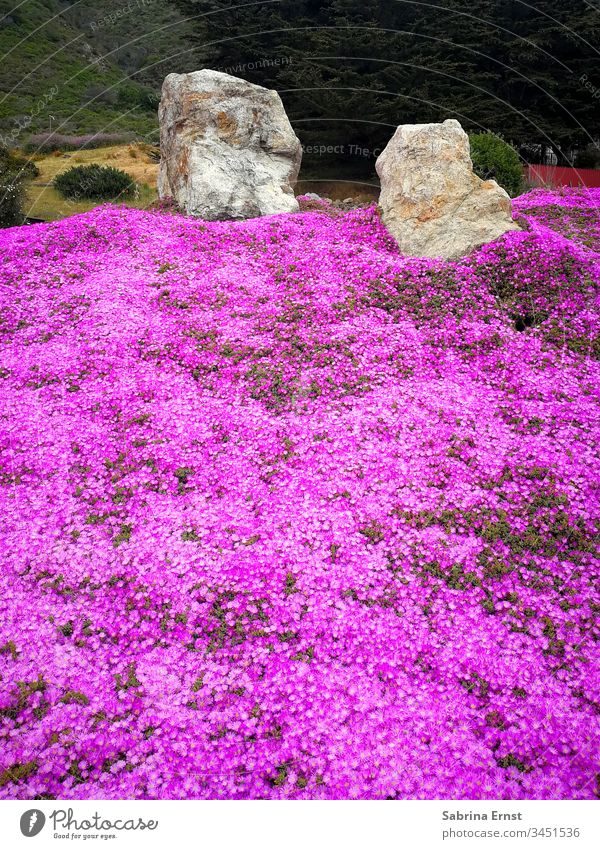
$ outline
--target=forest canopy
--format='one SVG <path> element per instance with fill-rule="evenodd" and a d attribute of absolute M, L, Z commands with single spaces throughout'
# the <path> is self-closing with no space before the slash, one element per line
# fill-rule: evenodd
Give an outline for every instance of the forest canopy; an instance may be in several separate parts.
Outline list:
<path fill-rule="evenodd" d="M 173 0 L 175 6 L 190 22 L 209 65 L 279 91 L 295 129 L 305 147 L 305 163 L 324 173 L 330 163 L 359 174 L 372 169 L 375 158 L 399 123 L 426 122 L 457 118 L 469 132 L 493 131 L 523 150 L 527 144 L 531 155 L 539 145 L 551 148 L 560 156 L 599 140 L 598 109 L 600 90 L 600 7 L 585 0 L 536 0 L 536 4 L 512 0 L 440 0 L 431 3 L 414 0 L 264 0 L 242 4 L 228 0 Z"/>

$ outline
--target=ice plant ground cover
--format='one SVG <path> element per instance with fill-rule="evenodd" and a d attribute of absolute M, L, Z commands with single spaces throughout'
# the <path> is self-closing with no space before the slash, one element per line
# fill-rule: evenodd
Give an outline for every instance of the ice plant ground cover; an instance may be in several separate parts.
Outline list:
<path fill-rule="evenodd" d="M 108 207 L 55 223 L 1 232 L 2 564 L 0 574 L 0 795 L 5 798 L 593 798 L 600 788 L 597 535 L 600 192 L 554 194 L 535 192 L 514 202 L 526 226 L 458 263 L 402 258 L 372 208 L 343 213 L 323 203 L 299 214 L 235 223 L 203 223 L 182 217 Z"/>

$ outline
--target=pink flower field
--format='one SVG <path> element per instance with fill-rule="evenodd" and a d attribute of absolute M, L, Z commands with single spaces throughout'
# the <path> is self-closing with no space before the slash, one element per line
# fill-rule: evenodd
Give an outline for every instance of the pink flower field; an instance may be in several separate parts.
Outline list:
<path fill-rule="evenodd" d="M 105 206 L 59 222 L 0 231 L 1 347 L 0 351 L 2 563 L 0 571 L 0 796 L 5 799 L 234 798 L 414 798 L 585 799 L 600 794 L 600 710 L 598 561 L 600 190 L 557 195 L 538 190 L 513 202 L 523 227 L 457 263 L 404 258 L 380 223 L 375 207 L 342 212 L 326 202 L 304 202 L 305 212 L 237 223 L 206 223 L 176 215 Z"/>

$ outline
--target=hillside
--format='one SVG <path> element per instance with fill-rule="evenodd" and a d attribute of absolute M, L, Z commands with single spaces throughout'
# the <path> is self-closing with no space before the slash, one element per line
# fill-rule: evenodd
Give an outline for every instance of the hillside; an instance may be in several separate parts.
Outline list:
<path fill-rule="evenodd" d="M 8 0 L 0 0 L 0 54 L 3 58 L 0 113 L 0 132 L 16 145 L 22 144 L 30 132 L 47 131 L 51 126 L 60 132 L 124 131 L 151 138 L 157 130 L 156 110 L 162 78 L 172 70 L 191 70 L 201 66 L 202 56 L 189 39 L 190 31 L 182 16 L 168 4 L 144 0 L 127 5 L 115 0 L 101 0 L 92 4 L 67 4 L 58 0 L 29 0 L 18 6 Z"/>
<path fill-rule="evenodd" d="M 598 461 L 600 224 L 597 193 L 536 193 L 514 201 L 525 227 L 455 263 L 402 257 L 371 207 L 343 213 L 325 202 L 303 200 L 304 212 L 237 223 L 205 223 L 185 217 L 106 206 L 61 222 L 0 231 L 1 403 L 10 418 L 0 445 L 3 558 L 0 574 L 0 796 L 4 798 L 301 798 L 590 799 L 598 794 Z"/>

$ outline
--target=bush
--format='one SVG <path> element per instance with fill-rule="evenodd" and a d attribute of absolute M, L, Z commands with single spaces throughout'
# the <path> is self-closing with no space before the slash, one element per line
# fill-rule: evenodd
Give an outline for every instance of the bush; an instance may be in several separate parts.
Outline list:
<path fill-rule="evenodd" d="M 64 196 L 71 199 L 95 198 L 106 199 L 113 199 L 131 194 L 135 187 L 135 183 L 127 173 L 113 167 L 94 164 L 86 166 L 75 166 L 60 174 L 54 179 L 54 187 Z"/>
<path fill-rule="evenodd" d="M 22 211 L 23 191 L 23 183 L 25 179 L 36 176 L 39 172 L 37 168 L 33 163 L 10 152 L 7 148 L 0 146 L 0 228 L 9 227 L 19 225 L 24 222 L 24 216 Z"/>
<path fill-rule="evenodd" d="M 24 216 L 22 210 L 22 185 L 20 182 L 10 178 L 7 179 L 4 174 L 0 174 L 0 228 L 12 227 L 24 223 Z"/>
<path fill-rule="evenodd" d="M 476 133 L 470 135 L 471 156 L 475 173 L 482 179 L 494 179 L 513 198 L 522 192 L 524 187 L 523 167 L 517 151 L 510 145 L 498 136 L 491 133 Z"/>
<path fill-rule="evenodd" d="M 51 153 L 58 150 L 72 150 L 91 149 L 121 144 L 133 141 L 134 133 L 98 133 L 83 135 L 66 135 L 48 132 L 33 135 L 29 138 L 24 146 L 25 151 L 36 153 Z"/>

